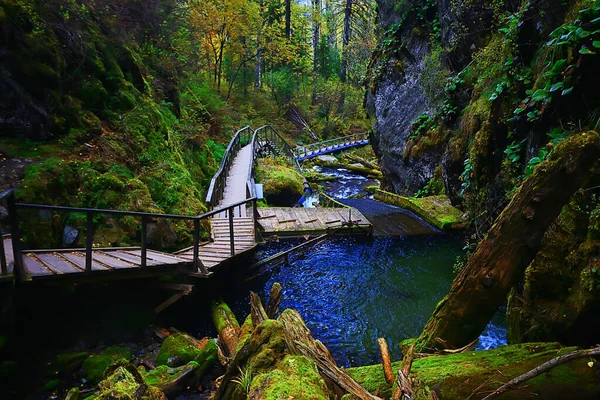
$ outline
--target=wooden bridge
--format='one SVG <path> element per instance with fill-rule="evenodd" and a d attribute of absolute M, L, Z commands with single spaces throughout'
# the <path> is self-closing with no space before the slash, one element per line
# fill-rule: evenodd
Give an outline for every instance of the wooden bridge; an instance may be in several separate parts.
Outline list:
<path fill-rule="evenodd" d="M 361 133 L 324 141 L 303 146 L 297 146 L 294 151 L 295 159 L 299 161 L 316 157 L 322 155 L 335 152 L 354 147 L 363 146 L 369 144 L 369 140 L 368 133 Z"/>
<path fill-rule="evenodd" d="M 356 210 L 336 210 L 286 209 L 258 209 L 253 167 L 256 159 L 269 155 L 285 156 L 299 169 L 298 157 L 280 135 L 270 126 L 265 126 L 254 131 L 249 127 L 242 128 L 235 134 L 226 150 L 219 169 L 212 180 L 205 200 L 213 210 L 199 216 L 192 216 L 30 204 L 16 203 L 13 189 L 0 193 L 0 202 L 5 203 L 10 229 L 10 236 L 4 236 L 0 243 L 1 277 L 8 278 L 15 277 L 16 282 L 24 282 L 48 280 L 124 279 L 169 274 L 178 274 L 199 277 L 207 277 L 227 266 L 248 255 L 261 240 L 262 234 L 285 236 L 286 231 L 302 236 L 336 230 L 344 230 L 355 233 L 359 224 L 361 231 L 368 232 L 371 224 Z M 86 247 L 65 249 L 24 249 L 18 215 L 23 210 L 33 210 L 39 213 L 78 213 L 86 215 L 86 225 L 83 234 Z M 94 236 L 97 220 L 112 217 L 131 217 L 139 220 L 139 247 L 94 247 Z M 184 223 L 193 235 L 192 246 L 173 253 L 149 249 L 148 228 L 161 220 L 176 220 Z M 210 226 L 211 241 L 200 242 L 202 226 Z M 288 212 L 288 216 L 277 217 L 276 214 Z"/>

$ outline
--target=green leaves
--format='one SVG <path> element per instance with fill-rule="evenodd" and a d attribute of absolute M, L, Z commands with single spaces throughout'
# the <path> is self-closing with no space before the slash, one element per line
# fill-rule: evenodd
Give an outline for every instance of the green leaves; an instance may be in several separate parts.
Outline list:
<path fill-rule="evenodd" d="M 562 82 L 558 82 L 553 85 L 552 86 L 550 90 L 551 93 L 555 92 L 563 88 L 564 86 L 564 82 L 560 81 Z"/>
<path fill-rule="evenodd" d="M 549 92 L 543 89 L 538 89 L 532 96 L 532 101 L 536 102 L 544 100 L 548 98 L 549 96 Z"/>

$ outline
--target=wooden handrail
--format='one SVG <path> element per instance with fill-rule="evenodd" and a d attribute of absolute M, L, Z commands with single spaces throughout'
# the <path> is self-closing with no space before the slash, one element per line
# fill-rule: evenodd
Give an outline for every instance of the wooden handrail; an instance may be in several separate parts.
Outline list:
<path fill-rule="evenodd" d="M 200 221 L 223 212 L 233 215 L 233 209 L 251 202 L 256 208 L 256 196 L 208 212 L 200 215 L 192 216 L 114 210 L 34 204 L 14 203 L 14 191 L 0 192 L 0 200 L 6 200 L 9 217 L 15 264 L 14 273 L 18 280 L 24 274 L 23 267 L 23 252 L 20 246 L 19 224 L 17 216 L 17 208 L 45 210 L 63 212 L 73 212 L 86 213 L 87 218 L 86 231 L 85 260 L 85 272 L 91 271 L 93 263 L 93 239 L 95 227 L 94 220 L 95 215 L 103 214 L 110 215 L 141 217 L 141 268 L 147 267 L 147 258 L 148 242 L 147 234 L 148 223 L 153 219 L 169 219 L 190 220 L 194 222 L 193 249 L 194 256 L 193 265 L 196 270 L 200 270 L 206 274 L 207 272 L 199 258 L 200 226 Z M 6 274 L 7 267 L 5 258 L 0 257 L 2 264 L 2 274 Z M 234 254 L 234 245 L 232 241 L 232 254 Z M 3 255 L 5 249 L 1 248 Z"/>
<path fill-rule="evenodd" d="M 222 200 L 224 189 L 226 179 L 234 159 L 241 147 L 241 141 L 242 137 L 245 133 L 248 138 L 252 137 L 254 133 L 250 126 L 245 126 L 237 131 L 232 138 L 227 148 L 221 161 L 220 167 L 212 178 L 206 197 L 206 201 L 209 206 L 214 207 Z"/>

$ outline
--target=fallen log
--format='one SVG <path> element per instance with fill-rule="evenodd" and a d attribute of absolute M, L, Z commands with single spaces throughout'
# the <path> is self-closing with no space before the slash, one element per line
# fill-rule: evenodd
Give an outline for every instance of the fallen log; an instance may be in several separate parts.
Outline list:
<path fill-rule="evenodd" d="M 542 238 L 546 230 L 575 192 L 585 184 L 590 170 L 600 157 L 600 137 L 595 131 L 576 135 L 558 145 L 547 160 L 537 166 L 532 176 L 527 179 L 497 219 L 461 272 L 455 279 L 449 293 L 438 305 L 417 341 L 417 348 L 452 349 L 462 347 L 479 336 L 500 306 L 504 302 L 509 291 L 518 281 L 539 250 Z"/>
<path fill-rule="evenodd" d="M 351 394 L 361 400 L 380 400 L 380 398 L 372 395 L 359 384 L 342 369 L 338 367 L 331 357 L 328 351 L 323 351 L 323 344 L 317 344 L 306 326 L 301 316 L 294 310 L 290 309 L 286 309 L 279 318 L 283 325 L 285 341 L 289 350 L 292 354 L 304 355 L 313 361 L 321 374 L 327 378 L 338 387 Z"/>
<path fill-rule="evenodd" d="M 214 302 L 212 304 L 212 316 L 213 322 L 218 332 L 219 346 L 225 358 L 230 358 L 234 356 L 238 341 L 239 338 L 240 328 L 239 324 L 235 316 L 227 304 L 223 302 L 218 303 Z"/>

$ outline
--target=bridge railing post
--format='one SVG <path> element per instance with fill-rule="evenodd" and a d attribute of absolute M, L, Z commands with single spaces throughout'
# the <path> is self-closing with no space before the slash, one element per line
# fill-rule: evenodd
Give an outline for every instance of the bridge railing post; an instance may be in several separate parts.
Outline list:
<path fill-rule="evenodd" d="M 93 260 L 92 257 L 92 253 L 94 229 L 94 212 L 88 210 L 87 215 L 86 238 L 86 258 L 85 262 L 86 268 L 85 267 L 86 272 L 90 272 L 92 269 L 92 264 Z"/>
<path fill-rule="evenodd" d="M 200 219 L 196 218 L 194 221 L 194 227 L 193 260 L 193 266 L 195 271 L 200 271 L 207 276 L 208 272 L 199 257 L 199 252 L 200 230 Z"/>
<path fill-rule="evenodd" d="M 231 207 L 228 211 L 229 223 L 230 242 L 230 246 L 231 256 L 235 255 L 234 235 L 233 218 L 234 209 L 232 208 Z"/>
<path fill-rule="evenodd" d="M 148 217 L 146 216 L 142 216 L 141 242 L 141 267 L 143 268 L 147 267 L 147 252 L 148 244 L 147 233 Z"/>
<path fill-rule="evenodd" d="M 4 276 L 8 274 L 8 269 L 5 250 L 3 234 L 2 226 L 0 224 L 0 260 L 1 274 Z"/>
<path fill-rule="evenodd" d="M 21 240 L 17 210 L 14 194 L 14 189 L 10 189 L 1 193 L 0 194 L 2 199 L 6 201 L 6 207 L 8 214 L 8 222 L 10 227 L 12 247 L 13 248 L 14 262 L 13 273 L 17 282 L 20 282 L 22 276 L 24 276 L 23 257 L 21 249 Z M 8 267 L 6 259 L 5 249 L 3 247 L 2 251 L 3 257 L 2 274 L 4 275 L 8 273 Z M 2 240 L 2 245 L 5 244 L 0 232 L 0 240 Z"/>

